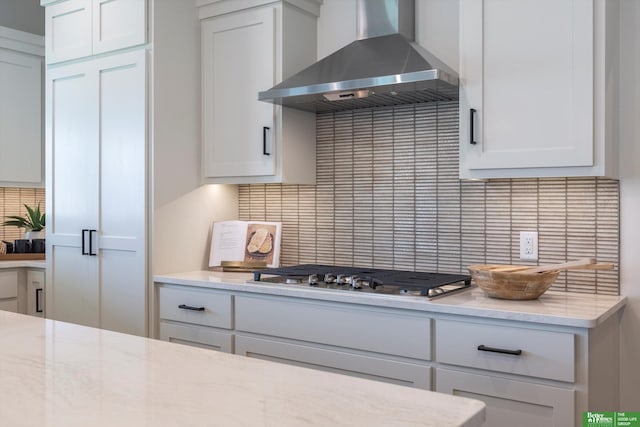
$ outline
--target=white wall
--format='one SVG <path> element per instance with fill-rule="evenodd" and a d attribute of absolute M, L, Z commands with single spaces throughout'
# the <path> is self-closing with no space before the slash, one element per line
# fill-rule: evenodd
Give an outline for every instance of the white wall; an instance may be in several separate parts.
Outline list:
<path fill-rule="evenodd" d="M 211 226 L 214 220 L 237 219 L 237 186 L 200 186 L 201 179 L 200 164 L 201 159 L 200 126 L 200 31 L 197 9 L 192 1 L 153 0 L 152 26 L 153 56 L 151 106 L 152 110 L 153 172 L 153 220 L 152 245 L 153 251 L 152 274 L 207 269 Z"/>
<path fill-rule="evenodd" d="M 640 30 L 640 2 L 633 0 L 621 0 L 620 38 L 621 42 L 620 77 L 620 104 L 619 113 L 621 210 L 620 215 L 621 293 L 627 296 L 628 303 L 623 315 L 621 337 L 621 411 L 638 411 L 640 407 L 640 370 L 637 365 L 640 360 L 640 198 Z"/>

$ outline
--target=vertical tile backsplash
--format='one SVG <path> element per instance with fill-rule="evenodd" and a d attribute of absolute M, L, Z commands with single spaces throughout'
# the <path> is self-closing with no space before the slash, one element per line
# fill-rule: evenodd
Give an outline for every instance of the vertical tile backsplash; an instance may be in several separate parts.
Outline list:
<path fill-rule="evenodd" d="M 619 181 L 598 178 L 508 179 L 479 182 L 458 180 L 458 103 L 442 102 L 317 114 L 317 182 L 316 186 L 267 184 L 239 186 L 240 219 L 283 221 L 283 229 L 281 261 L 283 265 L 318 263 L 447 272 L 466 272 L 466 266 L 476 263 L 533 263 L 519 260 L 519 231 L 535 230 L 539 232 L 539 263 L 553 263 L 586 256 L 596 256 L 598 260 L 619 263 Z M 553 289 L 577 292 L 619 294 L 619 274 L 617 269 L 609 271 L 573 271 L 560 274 Z"/>
<path fill-rule="evenodd" d="M 4 240 L 11 241 L 22 238 L 23 230 L 13 226 L 4 226 L 5 217 L 11 215 L 25 216 L 26 212 L 24 205 L 25 203 L 34 209 L 40 202 L 40 208 L 43 213 L 45 209 L 45 190 L 42 188 L 6 188 L 0 187 L 0 240 Z"/>

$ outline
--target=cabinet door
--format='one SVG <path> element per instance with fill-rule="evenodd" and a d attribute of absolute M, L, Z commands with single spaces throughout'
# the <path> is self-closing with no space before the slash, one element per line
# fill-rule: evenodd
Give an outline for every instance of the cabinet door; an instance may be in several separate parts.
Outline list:
<path fill-rule="evenodd" d="M 92 39 L 93 55 L 123 48 L 144 44 L 146 40 L 146 0 L 93 0 L 92 21 Z"/>
<path fill-rule="evenodd" d="M 85 256 L 87 240 L 83 229 L 97 229 L 98 223 L 97 211 L 98 195 L 98 110 L 96 100 L 96 76 L 91 67 L 91 63 L 82 63 L 47 70 L 46 94 L 47 206 L 47 253 L 48 285 L 46 289 L 46 309 L 48 317 L 58 320 L 99 327 L 99 290 L 97 276 L 97 263 L 93 256 Z"/>
<path fill-rule="evenodd" d="M 427 389 L 431 389 L 431 368 L 425 365 L 380 358 L 369 355 L 350 353 L 312 346 L 302 342 L 298 343 L 282 342 L 277 340 L 245 336 L 238 334 L 236 338 L 236 354 L 267 360 L 284 363 L 375 380 Z"/>
<path fill-rule="evenodd" d="M 91 19 L 92 9 L 91 0 L 69 0 L 45 7 L 45 54 L 47 63 L 53 63 L 91 55 L 92 51 Z"/>
<path fill-rule="evenodd" d="M 523 168 L 593 166 L 594 159 L 594 0 L 523 0 L 515 2 L 506 0 L 460 0 L 460 72 L 462 84 L 460 102 L 460 165 L 461 177 L 468 177 L 472 170 Z"/>
<path fill-rule="evenodd" d="M 12 270 L 7 271 L 0 271 L 0 310 L 15 312 L 18 312 L 18 284 L 19 278 L 18 271 Z"/>
<path fill-rule="evenodd" d="M 102 328 L 139 335 L 146 335 L 146 179 L 147 175 L 146 146 L 146 52 L 141 50 L 107 57 L 92 61 L 96 78 L 95 99 L 100 127 L 95 129 L 99 144 L 99 159 L 94 169 L 100 173 L 97 187 L 98 201 L 99 226 L 93 236 L 97 241 L 94 251 L 99 257 L 100 312 Z"/>
<path fill-rule="evenodd" d="M 223 177 L 275 175 L 276 151 L 271 137 L 277 133 L 274 127 L 274 105 L 256 100 L 258 92 L 275 85 L 275 57 L 276 53 L 275 8 L 266 7 L 218 17 L 202 22 L 203 100 L 203 168 L 205 177 Z"/>
<path fill-rule="evenodd" d="M 27 284 L 26 313 L 33 316 L 44 317 L 44 298 L 45 276 L 44 271 L 38 270 L 27 270 Z"/>
<path fill-rule="evenodd" d="M 42 185 L 42 153 L 43 147 L 41 129 L 41 75 L 42 61 L 40 57 L 23 54 L 0 48 L 0 181 L 9 186 L 16 186 L 24 184 L 28 186 Z"/>
<path fill-rule="evenodd" d="M 47 244 L 49 274 L 46 299 L 48 316 L 60 320 L 146 336 L 146 52 L 141 50 L 50 70 L 47 82 L 47 130 L 48 170 L 47 205 L 49 218 Z"/>
<path fill-rule="evenodd" d="M 538 384 L 512 380 L 486 375 L 480 375 L 443 369 L 438 369 L 436 373 L 436 391 L 483 401 L 487 405 L 486 414 L 486 427 L 518 426 L 523 427 L 553 426 L 562 427 L 574 425 L 574 390 Z"/>

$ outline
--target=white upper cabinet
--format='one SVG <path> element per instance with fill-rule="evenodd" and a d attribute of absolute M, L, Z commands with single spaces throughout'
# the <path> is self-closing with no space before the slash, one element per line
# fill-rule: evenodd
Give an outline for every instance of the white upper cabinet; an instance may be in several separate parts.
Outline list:
<path fill-rule="evenodd" d="M 88 56 L 143 44 L 146 42 L 146 13 L 147 4 L 146 0 L 69 0 L 47 6 L 45 13 L 46 51 L 46 63 L 54 63 Z M 41 5 L 47 5 L 52 2 L 47 0 L 42 0 Z"/>
<path fill-rule="evenodd" d="M 614 75 L 615 69 L 617 36 L 615 22 L 617 12 L 615 3 L 590 0 L 460 0 L 460 178 L 498 178 L 564 176 L 616 176 L 616 144 L 612 112 L 616 85 L 605 85 Z"/>
<path fill-rule="evenodd" d="M 307 184 L 315 183 L 315 114 L 293 110 L 257 100 L 258 92 L 269 89 L 287 77 L 316 61 L 316 21 L 319 9 L 316 1 L 297 2 L 308 6 L 307 11 L 293 6 L 286 1 L 269 2 L 259 1 L 245 9 L 239 2 L 200 2 L 202 49 L 202 75 L 203 181 L 207 183 L 248 183 L 273 182 Z"/>
<path fill-rule="evenodd" d="M 42 96 L 42 66 L 44 50 L 44 37 L 7 28 L 0 27 L 0 186 L 27 187 L 43 187 L 43 179 Z"/>

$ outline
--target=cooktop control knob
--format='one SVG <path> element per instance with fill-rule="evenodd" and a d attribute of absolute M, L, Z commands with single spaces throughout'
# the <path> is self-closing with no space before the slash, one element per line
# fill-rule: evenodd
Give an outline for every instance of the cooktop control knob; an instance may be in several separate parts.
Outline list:
<path fill-rule="evenodd" d="M 336 284 L 341 285 L 346 285 L 350 283 L 350 279 L 347 275 L 343 274 L 338 274 L 336 277 Z"/>
<path fill-rule="evenodd" d="M 312 274 L 308 276 L 308 284 L 311 286 L 318 286 L 319 280 L 319 278 L 317 274 Z"/>
<path fill-rule="evenodd" d="M 361 289 L 364 283 L 363 279 L 361 279 L 357 276 L 351 276 L 349 279 L 349 283 L 352 289 Z"/>

